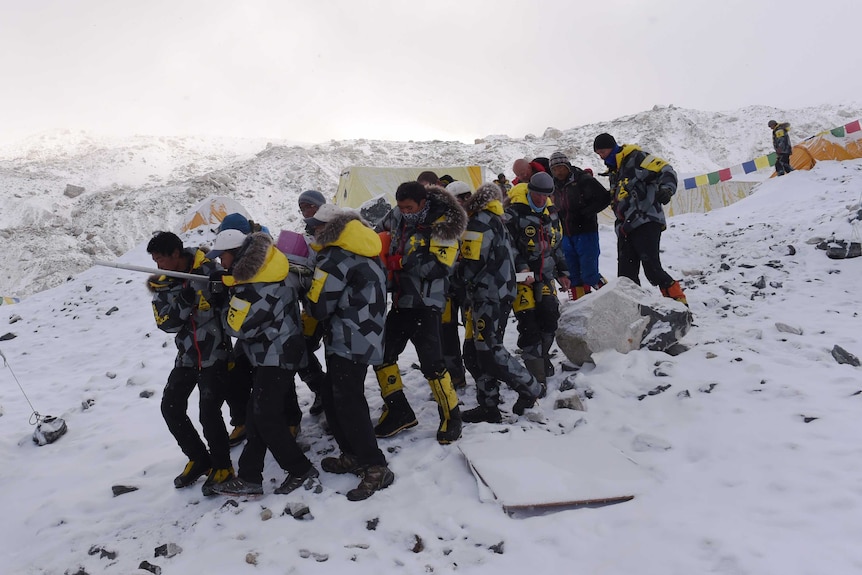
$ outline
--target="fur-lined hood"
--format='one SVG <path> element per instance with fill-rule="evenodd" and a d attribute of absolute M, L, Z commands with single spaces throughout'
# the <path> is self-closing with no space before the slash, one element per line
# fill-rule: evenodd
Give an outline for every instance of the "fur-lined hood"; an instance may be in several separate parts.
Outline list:
<path fill-rule="evenodd" d="M 312 248 L 318 251 L 328 246 L 336 246 L 352 253 L 366 257 L 374 257 L 380 254 L 382 246 L 379 236 L 359 215 L 351 211 L 347 211 L 337 216 L 327 223 L 312 245 Z"/>
<path fill-rule="evenodd" d="M 289 267 L 287 258 L 274 246 L 272 238 L 265 232 L 256 232 L 248 235 L 241 248 L 237 251 L 236 260 L 230 272 L 236 283 L 270 282 L 281 281 L 286 277 Z M 229 285 L 228 281 L 224 282 Z"/>
<path fill-rule="evenodd" d="M 496 206 L 490 210 L 500 216 L 502 213 L 502 206 L 503 196 L 501 188 L 497 184 L 487 183 L 479 187 L 470 197 L 467 201 L 464 206 L 469 215 L 473 215 L 483 210 L 491 208 L 496 200 Z"/>
<path fill-rule="evenodd" d="M 430 225 L 432 237 L 446 241 L 453 241 L 460 238 L 466 228 L 468 221 L 467 214 L 452 194 L 438 186 L 430 186 L 428 190 L 427 201 L 431 203 L 426 221 Z"/>

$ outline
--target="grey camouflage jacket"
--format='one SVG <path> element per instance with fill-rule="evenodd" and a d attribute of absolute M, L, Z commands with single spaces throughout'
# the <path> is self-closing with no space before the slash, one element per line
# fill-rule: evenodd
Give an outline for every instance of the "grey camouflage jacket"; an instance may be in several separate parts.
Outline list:
<path fill-rule="evenodd" d="M 429 307 L 442 311 L 445 305 L 445 300 L 458 251 L 458 241 L 466 227 L 467 215 L 452 195 L 439 187 L 433 186 L 428 189 L 428 212 L 423 221 L 415 225 L 409 224 L 396 207 L 391 214 L 391 239 L 388 258 L 401 258 L 402 269 L 392 273 L 392 305 L 396 308 L 414 308 Z"/>
<path fill-rule="evenodd" d="M 529 204 L 527 194 L 527 184 L 520 183 L 513 187 L 509 194 L 510 203 L 506 211 L 509 218 L 507 225 L 513 245 L 516 271 L 528 270 L 533 272 L 535 280 L 548 283 L 559 277 L 568 276 L 568 269 L 562 249 L 562 225 L 550 199 L 541 212 L 535 212 Z"/>
<path fill-rule="evenodd" d="M 279 367 L 294 370 L 304 367 L 306 361 L 304 340 L 302 336 L 297 288 L 294 279 L 289 277 L 289 263 L 286 256 L 276 248 L 268 234 L 257 232 L 249 235 L 228 275 L 223 278 L 224 283 L 229 289 L 229 305 L 224 319 L 227 333 L 238 340 L 237 346 L 245 353 L 254 367 L 264 366 Z"/>
<path fill-rule="evenodd" d="M 199 288 L 195 294 L 195 301 L 191 304 L 182 301 L 179 296 L 184 287 L 184 280 L 162 275 L 149 277 L 146 285 L 153 295 L 152 304 L 155 319 L 158 329 L 168 333 L 175 333 L 175 343 L 178 351 L 174 367 L 195 368 L 199 369 L 212 366 L 218 361 L 227 359 L 230 348 L 230 340 L 225 335 L 220 318 L 221 309 L 217 309 L 211 302 L 212 298 L 208 282 L 201 282 L 192 285 Z M 194 248 L 185 248 L 184 253 L 192 263 L 189 272 L 207 277 L 219 268 L 218 264 L 207 259 L 204 251 Z"/>
<path fill-rule="evenodd" d="M 467 228 L 462 236 L 457 274 L 458 281 L 463 283 L 470 302 L 478 301 L 509 302 L 514 300 L 516 288 L 514 257 L 509 234 L 502 218 L 504 214 L 501 190 L 496 184 L 484 184 L 478 188 L 465 205 L 469 218 Z"/>
<path fill-rule="evenodd" d="M 644 152 L 639 146 L 627 144 L 623 146 L 615 158 L 616 171 L 612 168 L 609 175 L 612 200 L 612 207 L 616 217 L 615 228 L 617 235 L 626 234 L 647 222 L 656 222 L 666 226 L 666 218 L 661 205 L 656 196 L 659 188 L 668 188 L 671 194 L 675 194 L 677 186 L 677 174 L 665 160 Z"/>
<path fill-rule="evenodd" d="M 312 283 L 307 295 L 307 311 L 323 325 L 325 353 L 368 365 L 377 365 L 383 361 L 383 335 L 387 305 L 386 294 L 386 276 L 379 257 L 382 245 L 380 237 L 355 214 L 347 213 L 338 216 L 326 225 L 312 246 L 317 252 L 316 266 Z"/>

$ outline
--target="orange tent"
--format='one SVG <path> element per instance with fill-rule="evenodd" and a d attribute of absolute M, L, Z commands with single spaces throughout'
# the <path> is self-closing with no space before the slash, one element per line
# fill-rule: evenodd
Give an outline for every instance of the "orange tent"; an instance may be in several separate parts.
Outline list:
<path fill-rule="evenodd" d="M 835 130 L 822 133 L 807 139 L 793 146 L 793 152 L 791 156 L 791 166 L 795 169 L 807 170 L 813 168 L 817 161 L 830 160 L 848 160 L 862 158 L 862 132 L 858 131 L 851 133 L 847 133 L 840 129 L 841 136 L 835 135 Z"/>

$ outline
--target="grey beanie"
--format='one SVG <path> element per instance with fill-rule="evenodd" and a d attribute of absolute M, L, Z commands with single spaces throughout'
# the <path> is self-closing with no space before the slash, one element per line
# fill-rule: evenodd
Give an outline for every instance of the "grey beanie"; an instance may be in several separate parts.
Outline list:
<path fill-rule="evenodd" d="M 322 193 L 318 191 L 314 190 L 308 190 L 301 193 L 298 198 L 298 204 L 306 203 L 314 205 L 318 207 L 326 204 L 326 200 Z"/>
<path fill-rule="evenodd" d="M 548 174 L 544 172 L 538 172 L 531 177 L 529 182 L 527 185 L 529 191 L 541 194 L 549 195 L 554 192 L 554 185 L 553 178 Z"/>

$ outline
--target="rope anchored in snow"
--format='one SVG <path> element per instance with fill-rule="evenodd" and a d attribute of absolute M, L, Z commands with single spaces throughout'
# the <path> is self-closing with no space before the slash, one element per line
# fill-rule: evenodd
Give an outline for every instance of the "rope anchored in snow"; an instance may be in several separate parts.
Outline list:
<path fill-rule="evenodd" d="M 30 425 L 37 425 L 33 435 L 33 441 L 39 445 L 45 445 L 53 442 L 66 433 L 67 427 L 65 420 L 61 418 L 49 415 L 41 415 L 35 408 L 30 400 L 2 350 L 0 348 L 0 356 L 3 360 L 4 366 L 8 368 L 28 404 L 32 410 L 29 420 Z"/>

